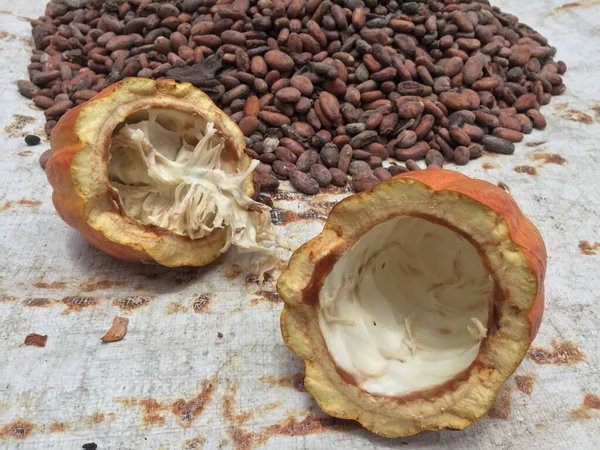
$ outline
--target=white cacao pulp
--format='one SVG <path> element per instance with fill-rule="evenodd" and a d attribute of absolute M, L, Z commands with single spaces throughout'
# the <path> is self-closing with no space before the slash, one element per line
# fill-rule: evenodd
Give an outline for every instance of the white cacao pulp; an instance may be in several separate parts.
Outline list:
<path fill-rule="evenodd" d="M 469 367 L 476 358 L 482 341 L 487 335 L 486 327 L 494 283 L 475 247 L 452 229 L 415 217 L 397 217 L 374 227 L 338 260 L 320 292 L 319 324 L 329 351 L 337 366 L 353 376 L 361 388 L 373 394 L 392 396 L 401 396 L 442 384 Z"/>
<path fill-rule="evenodd" d="M 116 131 L 111 143 L 109 173 L 112 184 L 117 189 L 124 208 L 129 215 L 143 224 L 157 226 L 191 239 L 203 238 L 218 228 L 225 228 L 228 232 L 228 239 L 222 249 L 223 253 L 233 244 L 241 251 L 262 252 L 273 258 L 275 248 L 272 244 L 276 239 L 268 207 L 251 199 L 247 194 L 245 184 L 259 162 L 255 161 L 243 169 L 230 162 L 221 160 L 225 142 L 212 123 L 207 123 L 200 117 L 173 110 L 153 109 L 139 112 L 132 116 Z"/>

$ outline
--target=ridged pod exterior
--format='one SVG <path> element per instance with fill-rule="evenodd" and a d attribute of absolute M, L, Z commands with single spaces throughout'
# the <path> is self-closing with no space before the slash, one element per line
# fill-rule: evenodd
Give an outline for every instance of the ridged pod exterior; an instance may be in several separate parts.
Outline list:
<path fill-rule="evenodd" d="M 207 95 L 188 83 L 180 83 L 170 80 L 157 81 L 141 78 L 129 78 L 108 87 L 89 101 L 73 109 L 63 116 L 51 134 L 51 144 L 53 153 L 46 166 L 47 177 L 53 188 L 53 203 L 61 218 L 97 248 L 117 258 L 128 261 L 155 263 L 167 266 L 204 266 L 219 257 L 226 240 L 226 229 L 220 228 L 203 238 L 194 240 L 155 226 L 147 226 L 127 215 L 120 202 L 117 190 L 111 184 L 108 171 L 111 138 L 116 127 L 129 116 L 141 110 L 154 109 L 172 109 L 204 118 L 208 122 L 212 122 L 225 140 L 223 158 L 237 165 L 243 171 L 250 165 L 250 159 L 245 153 L 245 139 L 234 121 L 217 107 Z M 247 189 L 250 196 L 253 192 L 252 181 L 248 180 Z"/>
<path fill-rule="evenodd" d="M 511 196 L 498 187 L 487 182 L 472 179 L 453 171 L 430 169 L 406 173 L 385 181 L 370 191 L 347 197 L 332 209 L 322 233 L 296 251 L 278 281 L 278 291 L 285 304 L 281 319 L 282 336 L 287 346 L 306 363 L 305 387 L 325 412 L 335 417 L 355 420 L 376 434 L 387 437 L 407 436 L 427 430 L 462 429 L 483 417 L 493 404 L 500 388 L 520 364 L 539 328 L 544 306 L 544 279 L 547 259 L 545 246 L 541 236 L 530 220 L 525 217 Z M 367 232 L 377 225 L 398 216 L 420 217 L 448 227 L 465 237 L 476 247 L 495 284 L 493 303 L 490 307 L 487 338 L 483 340 L 477 358 L 466 370 L 442 385 L 400 397 L 373 395 L 359 388 L 349 374 L 337 367 L 328 350 L 319 326 L 319 292 L 337 260 Z"/>

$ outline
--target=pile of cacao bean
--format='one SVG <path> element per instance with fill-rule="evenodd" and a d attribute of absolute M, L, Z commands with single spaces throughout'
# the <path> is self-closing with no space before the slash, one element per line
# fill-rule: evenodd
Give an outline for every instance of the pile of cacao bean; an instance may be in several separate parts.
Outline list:
<path fill-rule="evenodd" d="M 566 71 L 565 63 L 552 61 L 556 51 L 543 36 L 483 0 L 185 0 L 181 1 L 119 0 L 54 0 L 47 5 L 46 15 L 32 22 L 35 46 L 29 67 L 30 81 L 18 81 L 19 91 L 45 110 L 49 134 L 62 114 L 91 97 L 110 84 L 127 77 L 172 78 L 199 86 L 238 123 L 246 138 L 248 155 L 261 161 L 254 178 L 261 191 L 277 190 L 280 180 L 289 179 L 295 188 L 306 194 L 315 194 L 328 185 L 343 186 L 350 180 L 355 191 L 363 191 L 398 173 L 423 168 L 416 162 L 424 158 L 427 168 L 440 168 L 449 161 L 460 166 L 488 151 L 510 155 L 524 135 L 547 124 L 538 109 L 566 89 L 560 75 Z"/>

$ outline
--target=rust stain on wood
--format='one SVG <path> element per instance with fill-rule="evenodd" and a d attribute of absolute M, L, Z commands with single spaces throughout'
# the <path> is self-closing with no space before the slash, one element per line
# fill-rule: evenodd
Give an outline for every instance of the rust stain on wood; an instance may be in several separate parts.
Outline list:
<path fill-rule="evenodd" d="M 40 201 L 34 200 L 22 199 L 15 202 L 20 206 L 32 208 L 36 208 L 40 206 L 41 206 L 42 202 Z"/>
<path fill-rule="evenodd" d="M 75 431 L 94 428 L 98 424 L 105 422 L 108 415 L 109 422 L 113 422 L 116 418 L 114 413 L 105 414 L 99 411 L 95 411 L 91 416 L 84 416 L 78 419 L 74 422 L 65 422 L 53 421 L 50 425 L 43 427 L 43 432 L 55 433 L 59 433 L 67 431 Z"/>
<path fill-rule="evenodd" d="M 19 20 L 26 22 L 31 22 L 33 19 L 23 16 L 12 13 L 14 12 L 4 10 L 0 10 L 0 15 L 8 15 L 16 18 Z"/>
<path fill-rule="evenodd" d="M 203 275 L 203 268 L 182 268 L 178 269 L 172 279 L 175 284 L 179 285 L 186 284 L 199 278 Z M 162 274 L 157 275 L 161 276 Z"/>
<path fill-rule="evenodd" d="M 139 404 L 142 408 L 143 412 L 142 422 L 143 420 L 144 425 L 165 425 L 164 409 L 163 405 L 155 399 L 144 399 L 139 402 Z"/>
<path fill-rule="evenodd" d="M 571 2 L 562 5 L 554 9 L 557 10 L 574 8 L 582 6 L 583 5 L 579 2 Z"/>
<path fill-rule="evenodd" d="M 62 314 L 67 315 L 73 312 L 78 312 L 86 308 L 95 306 L 99 304 L 99 299 L 96 297 L 69 296 L 62 299 L 61 302 L 68 307 Z"/>
<path fill-rule="evenodd" d="M 572 365 L 584 361 L 585 357 L 583 353 L 578 348 L 576 344 L 572 342 L 557 343 L 556 341 L 552 341 L 551 344 L 552 349 L 547 349 L 532 347 L 527 354 L 528 358 L 538 365 Z"/>
<path fill-rule="evenodd" d="M 199 416 L 203 411 L 207 403 L 211 400 L 216 384 L 216 378 L 204 382 L 200 392 L 197 397 L 189 401 L 185 401 L 184 399 L 179 399 L 174 402 L 171 407 L 171 411 L 175 414 L 178 422 L 181 427 L 186 428 L 190 426 Z"/>
<path fill-rule="evenodd" d="M 532 142 L 529 142 L 524 145 L 527 147 L 535 147 L 540 146 L 546 143 L 548 141 L 536 141 Z"/>
<path fill-rule="evenodd" d="M 147 305 L 156 298 L 153 296 L 126 296 L 128 297 L 118 298 L 113 301 L 113 304 L 123 310 L 127 311 L 131 311 Z"/>
<path fill-rule="evenodd" d="M 13 114 L 13 121 L 8 125 L 4 129 L 4 133 L 10 138 L 20 138 L 24 137 L 29 133 L 23 130 L 28 125 L 36 122 L 36 118 L 19 114 Z"/>
<path fill-rule="evenodd" d="M 259 279 L 257 275 L 255 274 L 251 274 L 246 277 L 246 285 L 248 286 L 253 284 L 256 285 L 260 285 Z M 266 284 L 274 281 L 273 275 L 270 273 L 265 273 L 264 276 L 264 280 L 263 284 Z"/>
<path fill-rule="evenodd" d="M 553 11 L 553 13 L 559 13 L 563 11 L 567 11 L 573 9 L 581 9 L 590 8 L 599 5 L 600 1 L 596 0 L 587 0 L 585 1 L 581 1 L 569 2 L 557 7 Z"/>
<path fill-rule="evenodd" d="M 91 292 L 99 290 L 105 290 L 116 287 L 122 287 L 127 286 L 128 282 L 105 280 L 96 280 L 95 278 L 91 278 L 81 284 L 80 287 L 83 291 L 87 292 Z"/>
<path fill-rule="evenodd" d="M 203 437 L 199 436 L 185 442 L 183 448 L 183 450 L 199 450 L 203 449 L 206 442 L 206 441 Z"/>
<path fill-rule="evenodd" d="M 30 44 L 31 43 L 30 39 L 19 36 L 17 34 L 4 31 L 0 32 L 0 40 L 4 40 L 11 41 L 17 40 L 22 42 L 26 44 Z"/>
<path fill-rule="evenodd" d="M 254 433 L 244 431 L 240 428 L 235 428 L 235 429 L 228 431 L 233 441 L 233 446 L 234 450 L 252 450 L 255 444 L 255 441 L 259 441 L 258 440 Z M 262 442 L 256 442 L 256 444 L 260 444 Z"/>
<path fill-rule="evenodd" d="M 93 424 L 97 424 L 101 423 L 105 421 L 105 414 L 102 413 L 98 411 L 97 411 L 91 416 L 90 417 L 90 422 Z"/>
<path fill-rule="evenodd" d="M 37 297 L 39 298 L 33 298 L 27 299 L 23 301 L 24 306 L 29 307 L 43 307 L 41 308 L 50 307 L 54 302 L 55 304 L 56 300 L 45 298 Z"/>
<path fill-rule="evenodd" d="M 191 310 L 198 314 L 205 313 L 208 309 L 210 302 L 211 297 L 212 299 L 212 294 L 205 293 L 203 294 L 196 294 L 192 299 L 188 307 L 179 302 L 170 302 L 166 309 L 167 315 L 171 315 L 181 313 L 186 313 Z"/>
<path fill-rule="evenodd" d="M 263 291 L 262 290 L 261 295 L 262 300 L 272 303 L 281 303 L 282 301 L 278 293 L 276 292 L 269 292 Z"/>
<path fill-rule="evenodd" d="M 537 175 L 537 171 L 534 167 L 526 165 L 519 165 L 514 168 L 514 171 L 518 173 L 522 173 L 527 174 L 533 176 Z"/>
<path fill-rule="evenodd" d="M 68 285 L 64 282 L 60 282 L 58 281 L 50 283 L 45 282 L 42 280 L 39 281 L 33 284 L 34 287 L 41 289 L 49 289 L 54 290 L 65 289 Z"/>
<path fill-rule="evenodd" d="M 289 417 L 282 422 L 265 427 L 256 432 L 247 432 L 240 428 L 236 428 L 229 431 L 233 441 L 233 446 L 234 450 L 251 450 L 259 446 L 265 445 L 270 438 L 277 435 L 284 436 L 296 437 L 322 433 L 328 431 L 337 431 L 341 432 L 359 428 L 356 422 L 329 417 L 320 417 L 313 414 L 310 414 L 300 421 L 294 417 Z"/>
<path fill-rule="evenodd" d="M 167 307 L 167 315 L 172 315 L 178 313 L 186 312 L 188 310 L 179 302 L 171 302 Z"/>
<path fill-rule="evenodd" d="M 195 313 L 205 313 L 208 309 L 210 305 L 210 301 L 212 297 L 212 294 L 206 293 L 201 294 L 197 294 L 192 301 L 192 307 Z"/>
<path fill-rule="evenodd" d="M 306 392 L 304 385 L 304 373 L 297 373 L 289 377 L 285 377 L 277 378 L 270 375 L 266 375 L 260 378 L 259 381 L 273 385 L 289 388 L 292 388 L 300 392 Z"/>
<path fill-rule="evenodd" d="M 511 387 L 504 387 L 500 392 L 496 399 L 494 404 L 488 413 L 488 417 L 492 419 L 501 420 L 506 420 L 510 419 L 512 406 Z"/>
<path fill-rule="evenodd" d="M 30 200 L 26 199 L 22 199 L 17 201 L 8 201 L 3 204 L 0 208 L 0 213 L 13 209 L 17 205 L 22 207 L 31 208 L 37 208 L 43 203 L 39 201 Z"/>
<path fill-rule="evenodd" d="M 232 264 L 231 269 L 228 273 L 225 274 L 225 278 L 226 278 L 231 281 L 232 281 L 238 278 L 241 273 L 243 272 L 242 268 L 237 264 Z"/>
<path fill-rule="evenodd" d="M 594 122 L 592 117 L 589 115 L 580 111 L 573 109 L 571 109 L 567 111 L 567 113 L 562 115 L 561 117 L 570 121 L 582 123 L 588 125 L 592 124 Z"/>
<path fill-rule="evenodd" d="M 10 296 L 2 294 L 1 296 L 0 294 L 0 303 L 10 303 L 15 302 L 18 300 L 17 297 L 13 296 Z"/>
<path fill-rule="evenodd" d="M 523 376 L 515 376 L 514 380 L 516 386 L 518 390 L 528 395 L 531 395 L 534 385 L 535 377 L 532 375 L 527 375 Z"/>
<path fill-rule="evenodd" d="M 558 154 L 538 154 L 531 155 L 531 159 L 535 161 L 543 160 L 543 164 L 552 164 L 563 165 L 568 162 L 565 158 Z"/>
<path fill-rule="evenodd" d="M 240 412 L 235 409 L 237 409 L 235 397 L 240 386 L 236 383 L 229 383 L 228 389 L 226 393 L 223 398 L 223 413 L 226 420 L 231 423 L 238 425 L 244 424 L 245 423 L 253 418 L 253 413 L 249 412 Z"/>
<path fill-rule="evenodd" d="M 280 406 L 279 402 L 272 403 L 258 407 L 254 407 L 252 411 L 239 411 L 237 407 L 236 396 L 239 389 L 239 385 L 233 381 L 228 384 L 228 389 L 223 398 L 223 402 L 222 407 L 225 420 L 230 423 L 239 426 L 244 424 L 253 419 L 256 414 L 261 414 L 274 409 Z"/>
<path fill-rule="evenodd" d="M 489 170 L 498 168 L 498 166 L 492 163 L 490 163 L 486 162 L 482 164 L 482 168 L 485 170 Z"/>
<path fill-rule="evenodd" d="M 0 428 L 0 438 L 9 439 L 26 439 L 31 433 L 35 426 L 32 423 L 25 420 L 16 420 Z"/>
<path fill-rule="evenodd" d="M 598 396 L 590 394 L 586 394 L 584 400 L 584 406 L 590 409 L 600 410 L 600 399 Z"/>
<path fill-rule="evenodd" d="M 32 334 L 27 335 L 24 341 L 24 345 L 29 346 L 33 346 L 42 348 L 46 346 L 46 344 L 48 336 L 46 335 L 41 335 L 34 333 L 30 333 Z"/>
<path fill-rule="evenodd" d="M 145 426 L 164 425 L 166 421 L 165 413 L 170 412 L 175 415 L 178 424 L 183 428 L 188 428 L 200 415 L 203 411 L 206 405 L 212 398 L 216 386 L 217 380 L 216 376 L 204 381 L 200 389 L 200 393 L 194 398 L 188 401 L 182 398 L 174 400 L 164 400 L 160 401 L 152 398 L 139 399 L 125 398 L 117 398 L 113 400 L 127 407 L 140 407 L 142 411 L 141 423 Z"/>
<path fill-rule="evenodd" d="M 571 417 L 575 419 L 588 420 L 594 418 L 590 410 L 600 410 L 600 399 L 598 396 L 591 394 L 586 394 L 583 403 L 581 407 L 571 411 Z"/>
<path fill-rule="evenodd" d="M 581 254 L 583 255 L 592 256 L 597 254 L 596 251 L 600 247 L 600 243 L 596 242 L 592 244 L 590 244 L 590 242 L 586 240 L 581 240 L 578 245 Z"/>
<path fill-rule="evenodd" d="M 65 423 L 61 422 L 52 422 L 49 427 L 49 431 L 52 433 L 56 433 L 63 432 L 66 430 L 66 426 Z"/>

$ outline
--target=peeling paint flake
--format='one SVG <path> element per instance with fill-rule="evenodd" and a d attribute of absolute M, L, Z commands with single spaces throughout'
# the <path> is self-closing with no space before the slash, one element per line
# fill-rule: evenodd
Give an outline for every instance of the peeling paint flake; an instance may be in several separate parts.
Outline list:
<path fill-rule="evenodd" d="M 129 321 L 129 319 L 117 316 L 115 316 L 112 327 L 108 331 L 101 339 L 104 342 L 115 342 L 121 340 L 126 335 Z"/>

